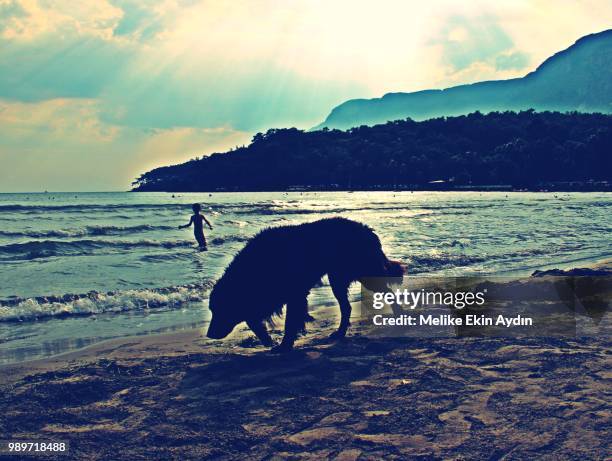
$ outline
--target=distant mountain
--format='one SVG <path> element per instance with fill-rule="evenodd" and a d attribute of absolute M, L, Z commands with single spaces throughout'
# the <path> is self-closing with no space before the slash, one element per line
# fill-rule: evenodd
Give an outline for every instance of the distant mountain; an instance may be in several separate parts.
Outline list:
<path fill-rule="evenodd" d="M 389 93 L 380 98 L 350 100 L 334 108 L 325 121 L 314 129 L 326 127 L 343 129 L 363 125 L 373 125 L 393 120 L 409 118 L 420 120 L 442 116 L 461 115 L 476 111 L 482 112 L 533 109 L 537 110 L 597 112 L 612 113 L 612 29 L 583 37 L 573 45 L 549 58 L 534 71 L 522 78 L 483 82 L 440 90 L 428 90 L 409 93 Z"/>

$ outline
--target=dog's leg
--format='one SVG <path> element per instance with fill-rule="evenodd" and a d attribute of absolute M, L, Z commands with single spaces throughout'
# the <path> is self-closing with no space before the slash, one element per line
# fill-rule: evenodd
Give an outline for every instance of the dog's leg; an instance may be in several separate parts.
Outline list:
<path fill-rule="evenodd" d="M 247 324 L 249 327 L 258 338 L 265 347 L 271 347 L 275 344 L 269 334 L 265 325 L 262 321 L 247 321 Z"/>
<path fill-rule="evenodd" d="M 330 335 L 330 339 L 340 339 L 345 337 L 348 328 L 350 324 L 350 317 L 352 308 L 348 299 L 348 290 L 350 283 L 344 279 L 333 275 L 329 275 L 329 281 L 334 295 L 339 303 L 341 314 L 341 321 L 338 330 Z"/>
<path fill-rule="evenodd" d="M 285 322 L 285 332 L 281 344 L 272 348 L 272 352 L 277 353 L 288 352 L 291 350 L 299 332 L 304 329 L 304 323 L 307 312 L 307 298 L 304 296 L 291 301 L 287 303 Z"/>

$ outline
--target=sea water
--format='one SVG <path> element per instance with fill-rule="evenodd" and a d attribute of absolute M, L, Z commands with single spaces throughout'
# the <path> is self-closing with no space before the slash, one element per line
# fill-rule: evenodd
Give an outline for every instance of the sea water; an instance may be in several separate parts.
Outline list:
<path fill-rule="evenodd" d="M 207 299 L 213 283 L 249 238 L 266 227 L 301 223 L 327 217 L 342 216 L 366 223 L 377 232 L 389 257 L 406 262 L 410 274 L 458 275 L 479 274 L 528 274 L 537 269 L 577 266 L 612 256 L 612 193 L 394 192 L 187 193 L 125 193 L 70 193 L 0 194 L 0 363 L 8 363 L 57 354 L 110 338 L 204 326 L 209 318 Z M 180 230 L 176 226 L 188 223 L 192 204 L 198 202 L 215 230 L 205 231 L 209 244 L 209 252 L 198 252 L 191 228 Z M 310 304 L 333 303 L 328 287 L 314 288 Z M 258 293 L 239 293 L 244 304 Z M 271 284 L 260 289 L 274 289 L 274 273 L 267 274 Z"/>

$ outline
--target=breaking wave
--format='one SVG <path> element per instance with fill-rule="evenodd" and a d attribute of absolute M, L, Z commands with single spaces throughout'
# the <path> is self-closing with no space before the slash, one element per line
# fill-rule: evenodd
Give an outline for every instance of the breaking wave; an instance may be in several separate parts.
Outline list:
<path fill-rule="evenodd" d="M 172 309 L 181 308 L 186 304 L 205 301 L 213 284 L 211 280 L 203 283 L 154 289 L 136 289 L 104 293 L 94 292 L 78 295 L 72 294 L 11 300 L 0 302 L 0 322 L 20 322 L 71 316 L 83 316 L 107 313 L 116 313 L 140 310 L 168 308 Z"/>

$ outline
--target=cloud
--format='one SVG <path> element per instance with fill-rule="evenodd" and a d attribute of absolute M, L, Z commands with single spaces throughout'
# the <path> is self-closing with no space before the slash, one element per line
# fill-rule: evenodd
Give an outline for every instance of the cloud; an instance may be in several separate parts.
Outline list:
<path fill-rule="evenodd" d="M 443 26 L 438 36 L 430 42 L 442 48 L 442 59 L 445 64 L 450 67 L 451 72 L 461 72 L 477 64 L 494 64 L 495 68 L 500 70 L 517 69 L 524 69 L 529 63 L 529 59 L 526 53 L 518 51 L 513 51 L 514 44 L 508 33 L 499 24 L 498 19 L 492 16 L 481 16 L 473 18 L 461 16 L 451 16 Z"/>
<path fill-rule="evenodd" d="M 0 51 L 0 98 L 25 102 L 42 101 L 60 98 L 95 98 L 116 79 L 138 50 L 134 45 L 112 39 L 112 31 L 121 18 L 122 11 L 102 0 L 91 2 L 64 2 L 56 0 L 37 1 L 33 0 L 0 0 L 0 29 L 3 41 Z"/>
<path fill-rule="evenodd" d="M 25 41 L 43 37 L 49 38 L 52 34 L 60 37 L 67 34 L 87 35 L 101 37 L 111 37 L 114 26 L 121 16 L 121 10 L 114 7 L 104 0 L 76 2 L 70 2 L 59 0 L 0 0 L 0 30 L 2 39 Z"/>
<path fill-rule="evenodd" d="M 112 2 L 123 10 L 123 16 L 113 31 L 113 35 L 118 36 L 130 35 L 142 28 L 143 24 L 155 17 L 150 5 L 143 4 L 145 2 L 125 0 Z"/>
<path fill-rule="evenodd" d="M 45 189 L 56 190 L 103 190 L 109 188 L 113 181 L 113 176 L 121 175 L 121 171 L 112 173 L 112 169 L 122 166 L 114 148 L 121 143 L 121 131 L 116 127 L 105 125 L 99 121 L 97 101 L 84 99 L 57 99 L 42 102 L 30 103 L 0 101 L 0 188 L 5 191 L 40 191 Z"/>
<path fill-rule="evenodd" d="M 251 132 L 242 132 L 229 127 L 219 127 L 210 129 L 189 127 L 164 129 L 143 129 L 107 124 L 100 119 L 99 101 L 88 99 L 57 99 L 42 102 L 30 103 L 0 101 L 0 191 L 81 190 L 126 190 L 133 179 L 145 170 L 170 163 L 178 163 L 214 152 L 224 152 L 231 148 L 248 143 L 252 136 Z"/>
<path fill-rule="evenodd" d="M 97 100 L 87 99 L 56 99 L 37 103 L 9 102 L 0 100 L 0 124 L 3 140 L 3 144 L 18 141 L 23 146 L 27 145 L 31 147 L 43 144 L 45 149 L 57 145 L 67 146 L 73 143 L 79 144 L 81 138 L 86 140 L 90 143 L 106 143 L 112 141 L 116 136 L 118 128 L 110 125 L 103 124 L 99 119 L 99 109 Z"/>
<path fill-rule="evenodd" d="M 507 54 L 501 54 L 495 57 L 495 68 L 500 71 L 509 70 L 520 70 L 524 69 L 528 66 L 530 62 L 528 54 L 519 51 L 515 51 Z"/>
<path fill-rule="evenodd" d="M 162 2 L 154 0 L 111 0 L 111 3 L 122 10 L 122 18 L 116 25 L 113 31 L 113 37 L 126 37 L 132 40 L 147 42 L 158 38 L 171 24 L 181 5 L 179 2 Z"/>
<path fill-rule="evenodd" d="M 134 56 L 134 50 L 128 46 L 109 42 L 93 35 L 85 38 L 77 37 L 57 38 L 53 40 L 37 39 L 24 42 L 18 41 L 8 41 L 0 50 L 0 98 L 23 101 L 40 101 L 59 98 L 89 98 L 98 97 L 102 91 L 119 78 L 121 72 Z"/>
<path fill-rule="evenodd" d="M 26 11 L 17 0 L 6 0 L 1 2 L 0 3 L 0 33 L 4 36 L 5 32 L 16 26 L 17 23 L 25 18 L 28 14 Z"/>

